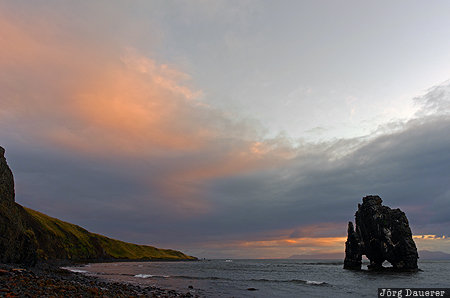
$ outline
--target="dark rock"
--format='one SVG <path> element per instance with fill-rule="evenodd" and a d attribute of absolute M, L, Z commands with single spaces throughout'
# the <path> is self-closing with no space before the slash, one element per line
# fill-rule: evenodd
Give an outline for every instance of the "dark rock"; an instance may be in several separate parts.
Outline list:
<path fill-rule="evenodd" d="M 256 291 L 259 289 L 253 288 L 249 288 L 246 290 L 251 291 Z"/>
<path fill-rule="evenodd" d="M 10 272 L 6 270 L 2 269 L 0 269 L 0 275 L 10 275 Z"/>
<path fill-rule="evenodd" d="M 0 146 L 0 262 L 9 263 L 22 263 L 31 265 L 35 263 L 37 259 L 37 245 L 35 236 L 32 230 L 28 229 L 22 219 L 24 211 L 22 207 L 15 203 L 14 180 L 12 172 L 9 167 L 4 156 L 5 150 Z"/>
<path fill-rule="evenodd" d="M 361 268 L 362 263 L 361 244 L 359 234 L 355 232 L 354 227 L 352 222 L 348 222 L 348 238 L 345 244 L 346 248 L 345 247 L 346 256 L 344 262 L 344 269 L 353 269 L 357 270 Z"/>
<path fill-rule="evenodd" d="M 26 270 L 16 270 L 12 271 L 14 267 L 0 263 L 0 269 L 8 272 L 10 274 L 4 275 L 0 274 L 0 297 L 117 297 L 121 298 L 132 297 L 194 297 L 191 293 L 184 294 L 179 292 L 153 287 L 143 288 L 129 284 L 123 284 L 115 282 L 106 282 L 95 277 L 76 274 L 49 265 L 45 263 L 39 263 L 35 266 L 26 268 Z M 61 275 L 62 270 L 66 272 L 66 275 Z"/>
<path fill-rule="evenodd" d="M 358 204 L 358 209 L 355 215 L 356 223 L 356 231 L 350 221 L 348 225 L 348 237 L 346 243 L 346 254 L 344 262 L 344 269 L 350 269 L 357 270 L 361 269 L 361 263 L 362 255 L 366 255 L 370 262 L 369 269 L 378 270 L 383 269 L 382 265 L 385 260 L 391 263 L 394 269 L 400 271 L 414 271 L 418 270 L 417 263 L 418 255 L 416 246 L 413 240 L 411 231 L 405 213 L 398 209 L 393 209 L 382 205 L 382 199 L 378 196 L 367 196 L 363 198 L 363 204 Z"/>
<path fill-rule="evenodd" d="M 0 203 L 5 203 L 12 204 L 14 201 L 14 181 L 12 172 L 8 166 L 8 165 L 4 156 L 5 152 L 4 148 L 0 147 Z"/>

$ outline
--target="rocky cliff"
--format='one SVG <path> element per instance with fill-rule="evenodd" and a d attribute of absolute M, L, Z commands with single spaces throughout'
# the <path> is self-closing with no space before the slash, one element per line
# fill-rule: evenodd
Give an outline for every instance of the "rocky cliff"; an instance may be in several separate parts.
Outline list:
<path fill-rule="evenodd" d="M 37 258 L 37 251 L 36 240 L 32 231 L 26 227 L 22 219 L 25 211 L 22 207 L 14 202 L 14 182 L 13 175 L 7 163 L 4 155 L 5 150 L 0 146 L 0 262 L 7 263 L 35 263 Z"/>
<path fill-rule="evenodd" d="M 10 169 L 7 164 L 5 156 L 4 157 L 5 152 L 4 148 L 0 147 L 0 203 L 9 203 L 9 204 L 14 202 L 14 182 L 13 175 Z"/>
<path fill-rule="evenodd" d="M 196 259 L 181 252 L 168 249 L 161 249 L 146 245 L 138 245 L 124 242 L 89 232 L 81 227 L 53 218 L 39 212 L 23 207 L 15 202 L 14 185 L 13 175 L 4 156 L 5 150 L 0 146 L 0 263 L 22 263 L 31 265 L 41 260 L 49 260 L 53 259 L 83 261 L 95 261 L 121 259 L 138 260 L 192 260 Z"/>
<path fill-rule="evenodd" d="M 382 205 L 382 199 L 378 196 L 367 196 L 363 198 L 363 204 L 358 204 L 358 209 L 355 215 L 356 223 L 356 228 L 354 228 L 353 223 L 349 221 L 348 228 L 348 237 L 346 243 L 344 266 L 345 269 L 361 269 L 361 263 L 362 255 L 366 255 L 370 262 L 369 269 L 377 270 L 382 268 L 383 261 L 388 261 L 396 271 L 413 271 L 418 269 L 417 264 L 418 255 L 416 246 L 413 240 L 412 235 L 406 215 L 399 209 L 393 209 Z"/>

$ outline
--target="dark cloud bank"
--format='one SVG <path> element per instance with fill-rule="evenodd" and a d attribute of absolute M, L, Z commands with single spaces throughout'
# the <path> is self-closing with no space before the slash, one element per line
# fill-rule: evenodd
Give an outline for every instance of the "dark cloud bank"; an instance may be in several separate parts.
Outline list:
<path fill-rule="evenodd" d="M 32 144 L 23 139 L 3 134 L 1 145 L 6 147 L 8 160 L 15 174 L 18 202 L 56 217 L 84 226 L 90 230 L 128 241 L 166 246 L 195 247 L 196 243 L 220 241 L 268 239 L 278 230 L 292 230 L 291 237 L 324 236 L 344 236 L 346 228 L 345 222 L 352 219 L 357 204 L 366 194 L 378 194 L 384 199 L 384 204 L 406 211 L 415 234 L 427 234 L 448 235 L 450 219 L 450 117 L 448 112 L 449 84 L 432 89 L 424 96 L 415 100 L 423 105 L 416 118 L 405 123 L 397 123 L 394 130 L 380 130 L 376 137 L 370 137 L 297 147 L 297 154 L 288 163 L 265 170 L 206 181 L 191 186 L 199 189 L 203 198 L 211 207 L 207 212 L 196 214 L 174 212 L 156 186 L 152 187 L 152 176 L 156 181 L 164 164 L 156 160 L 147 161 L 119 160 L 115 161 L 83 157 L 81 154 L 65 153 L 44 144 Z M 331 228 L 313 236 L 301 227 L 330 222 Z M 143 176 L 151 178 L 142 181 Z"/>

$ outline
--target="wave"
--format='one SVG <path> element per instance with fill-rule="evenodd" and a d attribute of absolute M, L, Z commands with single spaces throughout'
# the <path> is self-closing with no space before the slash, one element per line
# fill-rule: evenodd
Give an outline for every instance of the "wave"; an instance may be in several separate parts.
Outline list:
<path fill-rule="evenodd" d="M 174 276 L 166 275 L 139 274 L 117 273 L 111 273 L 97 272 L 93 274 L 100 275 L 115 275 L 128 276 L 132 277 L 145 279 L 150 278 L 165 278 L 183 279 L 194 280 L 211 280 L 234 281 L 259 282 L 282 283 L 298 283 L 307 285 L 318 286 L 331 286 L 327 282 L 321 281 L 308 280 L 296 279 L 285 280 L 269 279 L 240 279 L 234 279 L 222 277 L 212 276 L 197 276 L 175 275 Z M 76 269 L 62 268 L 78 273 L 90 273 L 87 271 Z"/>
<path fill-rule="evenodd" d="M 172 277 L 168 275 L 164 275 L 160 276 L 158 275 L 144 274 L 136 274 L 138 275 L 133 275 L 133 277 L 140 278 L 169 278 Z M 126 274 L 119 274 L 122 275 L 130 276 L 132 275 Z"/>
<path fill-rule="evenodd" d="M 74 273 L 88 273 L 88 271 L 77 269 L 75 269 L 63 267 L 61 268 L 69 271 L 70 271 Z"/>
<path fill-rule="evenodd" d="M 303 280 L 299 279 L 283 280 L 263 279 L 252 279 L 249 281 L 260 282 L 264 282 L 283 283 L 298 283 L 310 285 L 321 286 L 326 286 L 331 285 L 323 281 Z"/>
<path fill-rule="evenodd" d="M 214 280 L 231 281 L 264 282 L 285 283 L 299 283 L 308 285 L 321 286 L 331 285 L 323 281 L 306 280 L 296 279 L 287 280 L 265 279 L 251 279 L 245 280 L 239 279 L 233 279 L 221 277 L 212 276 L 208 277 L 188 276 L 170 276 L 173 278 L 183 279 L 198 280 Z"/>
<path fill-rule="evenodd" d="M 306 284 L 317 285 L 322 285 L 327 284 L 326 282 L 312 281 L 307 280 L 306 283 Z"/>
<path fill-rule="evenodd" d="M 138 275 L 134 275 L 134 277 L 141 278 L 148 278 L 153 277 L 153 275 L 147 274 L 136 274 Z"/>
<path fill-rule="evenodd" d="M 213 276 L 209 277 L 204 277 L 190 276 L 186 276 L 180 275 L 182 276 L 170 276 L 174 278 L 184 279 L 201 280 L 224 280 L 233 281 L 233 279 L 218 277 Z"/>
<path fill-rule="evenodd" d="M 331 285 L 326 282 L 322 281 L 306 280 L 296 279 L 287 280 L 265 279 L 250 279 L 246 280 L 238 279 L 233 279 L 221 277 L 211 276 L 207 277 L 189 276 L 185 276 L 181 275 L 179 276 L 169 276 L 172 278 L 184 279 L 197 280 L 212 280 L 233 281 L 255 282 L 264 282 L 285 283 L 299 283 L 308 285 L 319 286 L 329 286 Z"/>
<path fill-rule="evenodd" d="M 299 265 L 321 265 L 325 266 L 328 265 L 342 265 L 345 263 L 338 261 L 340 262 L 314 262 L 302 263 Z"/>

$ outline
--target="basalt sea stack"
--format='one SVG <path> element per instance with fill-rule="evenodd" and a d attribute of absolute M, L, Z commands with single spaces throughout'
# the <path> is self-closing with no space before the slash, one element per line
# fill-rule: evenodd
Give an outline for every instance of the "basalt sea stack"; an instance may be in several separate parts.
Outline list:
<path fill-rule="evenodd" d="M 356 228 L 351 221 L 348 225 L 348 235 L 345 252 L 344 269 L 361 270 L 361 265 L 362 255 L 365 255 L 370 261 L 369 269 L 374 270 L 378 270 L 383 269 L 382 265 L 385 260 L 391 263 L 394 270 L 399 271 L 414 271 L 418 270 L 417 263 L 418 255 L 406 215 L 399 209 L 393 209 L 382 205 L 382 199 L 378 196 L 367 196 L 363 198 L 363 204 L 358 204 L 358 209 L 355 215 L 356 223 Z"/>

